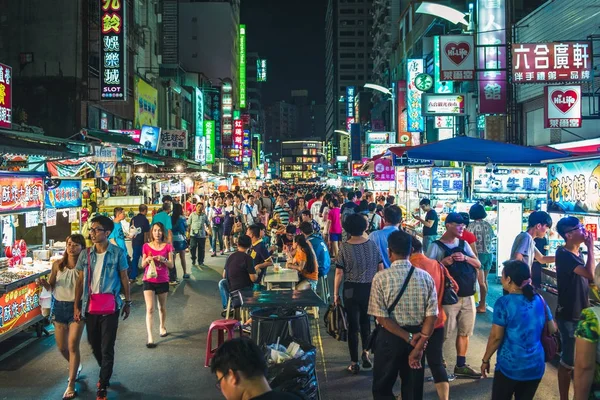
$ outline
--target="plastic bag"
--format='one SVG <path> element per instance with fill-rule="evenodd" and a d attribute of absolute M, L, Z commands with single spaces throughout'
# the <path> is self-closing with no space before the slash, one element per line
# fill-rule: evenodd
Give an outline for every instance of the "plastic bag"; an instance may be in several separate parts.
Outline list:
<path fill-rule="evenodd" d="M 271 356 L 271 348 L 268 346 L 264 346 L 264 350 L 265 358 L 268 363 L 267 374 L 267 379 L 271 387 L 274 391 L 291 392 L 304 396 L 307 399 L 318 399 L 318 384 L 316 374 L 316 348 L 308 343 L 295 339 L 291 339 L 283 345 L 289 345 L 292 341 L 299 344 L 303 354 L 278 364 L 268 362 Z"/>
<path fill-rule="evenodd" d="M 155 278 L 157 277 L 157 273 L 156 266 L 153 259 L 151 259 L 146 274 L 146 278 Z"/>

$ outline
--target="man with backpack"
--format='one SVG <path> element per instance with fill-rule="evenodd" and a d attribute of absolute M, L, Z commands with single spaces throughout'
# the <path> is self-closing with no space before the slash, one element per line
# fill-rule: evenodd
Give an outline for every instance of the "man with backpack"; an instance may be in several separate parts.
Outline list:
<path fill-rule="evenodd" d="M 474 297 L 478 272 L 481 264 L 468 244 L 461 239 L 465 226 L 465 221 L 459 213 L 450 213 L 446 218 L 445 223 L 446 231 L 439 240 L 434 241 L 427 250 L 427 257 L 438 261 L 442 263 L 459 286 L 457 303 L 443 306 L 447 319 L 445 327 L 445 340 L 457 330 L 456 348 L 457 358 L 454 374 L 459 377 L 480 379 L 482 374 L 466 364 L 466 355 L 470 337 L 473 333 L 476 313 L 476 307 Z"/>
<path fill-rule="evenodd" d="M 260 209 L 265 208 L 267 209 L 267 213 L 270 215 L 272 214 L 274 207 L 274 203 L 270 193 L 266 188 L 263 192 L 263 196 L 261 197 L 259 201 Z"/>

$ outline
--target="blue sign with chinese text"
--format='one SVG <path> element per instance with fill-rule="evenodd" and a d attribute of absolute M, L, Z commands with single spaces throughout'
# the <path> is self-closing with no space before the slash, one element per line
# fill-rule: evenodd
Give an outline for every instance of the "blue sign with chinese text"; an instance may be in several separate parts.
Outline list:
<path fill-rule="evenodd" d="M 54 182 L 58 182 L 58 186 L 49 188 L 45 193 L 45 207 L 59 209 L 81 207 L 82 203 L 81 180 L 67 179 L 58 179 L 60 178 L 51 180 Z"/>

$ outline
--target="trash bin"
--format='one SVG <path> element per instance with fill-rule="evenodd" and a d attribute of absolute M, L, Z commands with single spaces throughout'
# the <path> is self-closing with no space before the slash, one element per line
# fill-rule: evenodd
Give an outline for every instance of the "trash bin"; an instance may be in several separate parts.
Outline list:
<path fill-rule="evenodd" d="M 280 342 L 291 342 L 293 338 L 312 344 L 312 340 L 308 317 L 305 311 L 301 310 L 270 308 L 264 308 L 251 312 L 252 324 L 252 338 L 259 347 L 268 344 L 276 343 L 279 337 Z"/>

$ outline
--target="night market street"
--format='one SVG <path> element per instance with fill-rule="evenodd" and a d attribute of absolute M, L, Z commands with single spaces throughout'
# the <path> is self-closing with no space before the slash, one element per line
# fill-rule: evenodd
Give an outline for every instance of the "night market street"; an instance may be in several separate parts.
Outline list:
<path fill-rule="evenodd" d="M 115 370 L 108 395 L 108 399 L 221 399 L 221 395 L 215 387 L 215 377 L 204 365 L 206 334 L 211 321 L 222 318 L 217 285 L 226 258 L 222 256 L 215 258 L 208 256 L 206 263 L 210 268 L 194 269 L 190 279 L 171 289 L 167 304 L 167 328 L 171 334 L 165 338 L 156 337 L 158 346 L 154 349 L 146 349 L 145 313 L 141 287 L 133 285 L 132 296 L 134 303 L 131 316 L 125 321 L 120 321 L 116 345 Z M 36 335 L 24 333 L 0 344 L 0 400 L 58 399 L 62 396 L 68 375 L 67 364 L 58 352 L 52 336 L 37 339 L 9 357 L 4 358 L 9 349 Z M 317 361 L 318 377 L 322 399 L 371 399 L 372 372 L 360 372 L 358 376 L 351 376 L 345 371 L 348 361 L 347 344 L 336 340 L 327 335 L 321 318 L 318 325 L 312 324 L 313 343 L 317 348 Z M 83 371 L 76 386 L 81 399 L 94 399 L 98 368 L 84 334 L 81 344 Z M 458 379 L 450 383 L 450 395 L 451 399 L 490 399 L 492 378 L 482 380 Z M 491 325 L 491 312 L 484 316 L 478 315 L 474 335 L 471 339 L 467 361 L 474 367 L 479 367 Z M 555 366 L 547 364 L 546 372 L 536 394 L 536 399 L 552 400 L 558 399 Z M 434 383 L 426 382 L 424 399 L 436 399 Z M 451 367 L 453 358 L 450 346 L 446 346 L 446 356 Z M 495 285 L 496 292 L 490 296 L 490 304 L 494 302 L 500 290 L 499 285 Z M 400 392 L 398 383 L 394 392 Z M 188 266 L 192 262 L 188 255 Z M 496 277 L 491 274 L 490 282 Z M 425 376 L 430 375 L 426 368 Z M 330 274 L 331 284 L 334 277 Z"/>

